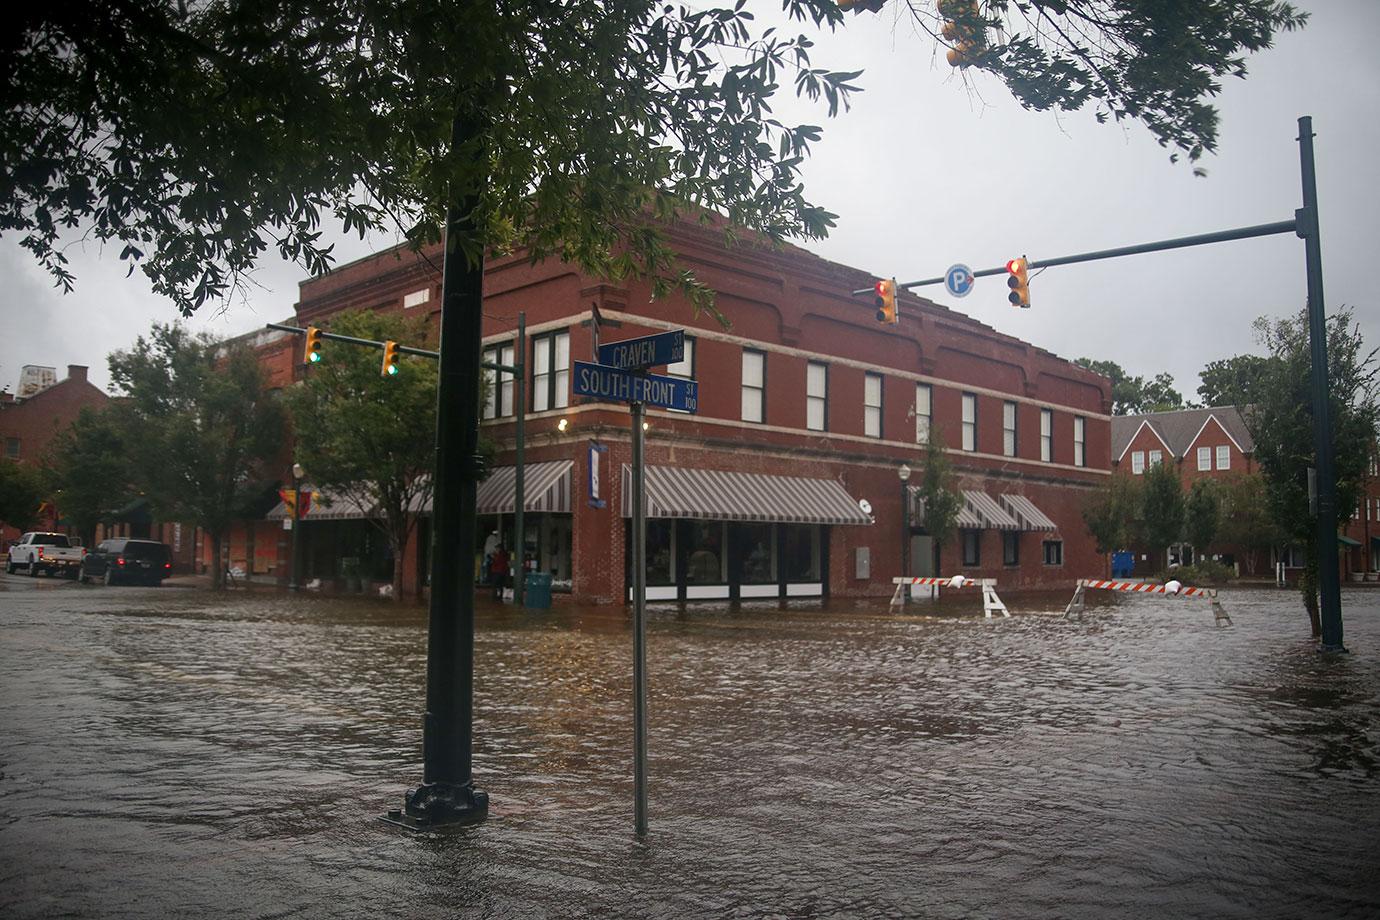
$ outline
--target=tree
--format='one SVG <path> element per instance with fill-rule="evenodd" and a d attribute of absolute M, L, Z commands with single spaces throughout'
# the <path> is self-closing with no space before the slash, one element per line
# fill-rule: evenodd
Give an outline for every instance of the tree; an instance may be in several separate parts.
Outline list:
<path fill-rule="evenodd" d="M 1108 377 L 1112 381 L 1113 415 L 1129 415 L 1176 410 L 1184 407 L 1182 395 L 1175 389 L 1172 376 L 1166 372 L 1161 372 L 1148 381 L 1140 377 L 1132 377 L 1114 361 L 1095 360 L 1084 357 L 1076 360 L 1076 364 Z"/>
<path fill-rule="evenodd" d="M 1197 390 L 1204 407 L 1227 406 L 1248 406 L 1256 400 L 1255 393 L 1268 369 L 1270 359 L 1255 355 L 1246 354 L 1210 362 L 1199 374 L 1201 382 Z"/>
<path fill-rule="evenodd" d="M 1084 504 L 1082 515 L 1087 531 L 1095 540 L 1097 553 L 1105 555 L 1124 548 L 1137 541 L 1137 531 L 1142 501 L 1139 481 L 1125 476 L 1112 476 L 1101 489 L 1091 495 Z"/>
<path fill-rule="evenodd" d="M 26 530 L 38 519 L 40 506 L 48 494 L 47 484 L 41 472 L 36 468 L 0 457 L 0 521 L 21 531 Z"/>
<path fill-rule="evenodd" d="M 726 232 L 740 228 L 773 241 L 826 235 L 836 216 L 806 200 L 800 166 L 822 132 L 816 125 L 783 125 L 771 112 L 782 83 L 835 114 L 848 105 L 858 74 L 813 66 L 814 38 L 841 27 L 845 17 L 832 0 L 783 0 L 784 13 L 812 35 L 756 28 L 747 0 L 701 9 L 643 0 L 576 0 L 479 6 L 429 0 L 315 0 L 275 5 L 151 0 L 137 4 L 36 4 L 16 13 L 0 42 L 0 233 L 14 233 L 65 289 L 74 282 L 62 249 L 65 233 L 111 243 L 185 314 L 234 290 L 270 246 L 317 274 L 332 262 L 320 225 L 330 215 L 348 232 L 401 230 L 417 247 L 440 238 L 447 201 L 480 196 L 469 237 L 451 241 L 473 259 L 487 247 L 520 247 L 534 259 L 559 255 L 597 277 L 650 276 L 658 294 L 677 287 L 703 307 L 713 295 L 677 264 L 651 218 L 724 216 Z M 1026 108 L 1072 110 L 1097 102 L 1099 118 L 1138 119 L 1164 144 L 1195 158 L 1215 147 L 1217 114 L 1209 102 L 1224 75 L 1245 76 L 1245 55 L 1268 47 L 1278 32 L 1300 27 L 1306 16 L 1279 0 L 1201 0 L 1192 4 L 1131 0 L 988 0 L 960 17 L 981 42 L 971 64 L 999 76 Z M 908 6 L 921 30 L 941 34 L 937 1 Z M 488 127 L 452 143 L 452 124 L 461 116 Z"/>
<path fill-rule="evenodd" d="M 327 359 L 312 366 L 302 386 L 293 390 L 288 399 L 296 435 L 296 454 L 312 482 L 373 512 L 369 520 L 387 539 L 393 558 L 393 598 L 401 601 L 404 551 L 423 505 L 431 499 L 435 449 L 437 369 L 435 360 L 405 356 L 394 376 L 385 378 L 380 373 L 381 353 L 364 347 L 332 348 Z M 340 314 L 332 319 L 331 331 L 370 340 L 391 340 L 418 347 L 425 344 L 428 324 L 423 320 L 406 320 L 399 316 L 363 311 Z"/>
<path fill-rule="evenodd" d="M 1307 316 L 1305 311 L 1286 319 L 1259 318 L 1255 324 L 1257 336 L 1272 357 L 1261 377 L 1252 409 L 1245 417 L 1255 443 L 1255 457 L 1264 478 L 1270 513 L 1287 538 L 1303 547 L 1305 564 L 1299 585 L 1314 637 L 1321 636 L 1316 522 L 1308 507 L 1307 470 L 1315 465 L 1310 369 L 1311 365 Z M 1369 458 L 1375 447 L 1380 410 L 1377 394 L 1376 350 L 1367 351 L 1350 309 L 1344 306 L 1326 320 L 1329 397 L 1332 426 L 1338 524 L 1348 519 L 1363 492 Z"/>
<path fill-rule="evenodd" d="M 924 464 L 916 494 L 922 510 L 922 526 L 933 539 L 936 556 L 943 545 L 952 538 L 956 529 L 958 515 L 963 506 L 963 498 L 957 489 L 951 461 L 944 449 L 944 437 L 938 425 L 931 424 L 927 435 Z"/>
<path fill-rule="evenodd" d="M 1183 534 L 1185 514 L 1184 496 L 1177 471 L 1170 464 L 1156 463 L 1146 469 L 1142 486 L 1140 515 L 1142 523 L 1141 539 L 1152 549 L 1157 552 L 1180 540 Z"/>
<path fill-rule="evenodd" d="M 155 514 L 164 519 L 192 521 L 205 530 L 213 552 L 213 586 L 223 588 L 222 541 L 229 527 L 253 500 L 263 497 L 266 481 L 275 477 L 268 469 L 283 441 L 285 414 L 277 396 L 264 388 L 261 369 L 252 350 L 242 343 L 223 344 L 206 335 L 194 335 L 178 324 L 155 324 L 148 338 L 140 336 L 129 351 L 114 352 L 109 359 L 112 384 L 127 396 L 126 442 L 134 486 L 145 493 Z"/>
<path fill-rule="evenodd" d="M 1216 484 L 1210 480 L 1200 479 L 1193 483 L 1184 502 L 1184 515 L 1183 536 L 1195 549 L 1195 558 L 1201 557 L 1218 535 L 1221 513 L 1221 498 Z"/>
<path fill-rule="evenodd" d="M 110 512 L 127 504 L 134 494 L 130 486 L 133 468 L 128 458 L 130 454 L 126 439 L 127 423 L 121 418 L 122 408 L 116 404 L 99 409 L 83 408 L 75 421 L 52 442 L 47 463 L 57 494 L 58 508 L 64 518 L 73 524 L 87 546 L 94 545 L 96 527 Z"/>
<path fill-rule="evenodd" d="M 1221 516 L 1218 537 L 1221 543 L 1242 548 L 1246 570 L 1250 574 L 1256 574 L 1258 557 L 1285 542 L 1286 538 L 1270 514 L 1265 482 L 1259 473 L 1233 475 L 1221 482 Z"/>

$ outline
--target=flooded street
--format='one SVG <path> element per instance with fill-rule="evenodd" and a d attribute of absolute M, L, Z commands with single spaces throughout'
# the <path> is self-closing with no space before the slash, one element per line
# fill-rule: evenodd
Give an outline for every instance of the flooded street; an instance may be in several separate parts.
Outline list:
<path fill-rule="evenodd" d="M 1090 609 L 1080 622 L 1033 614 L 1021 599 L 1007 599 L 1016 617 L 985 622 L 973 597 L 934 616 L 914 605 L 902 616 L 874 607 L 652 610 L 648 635 L 650 833 L 644 845 L 632 839 L 631 636 L 624 610 L 481 611 L 476 664 L 475 785 L 492 796 L 489 822 L 448 836 L 411 836 L 376 820 L 419 781 L 426 611 L 412 606 L 178 589 L 92 588 L 15 576 L 0 581 L 0 916 L 411 917 L 1374 917 L 1380 914 L 1380 590 L 1343 594 L 1348 656 L 1319 657 L 1294 592 L 1224 591 L 1234 627 L 1216 628 L 1206 603 L 1143 596 Z"/>

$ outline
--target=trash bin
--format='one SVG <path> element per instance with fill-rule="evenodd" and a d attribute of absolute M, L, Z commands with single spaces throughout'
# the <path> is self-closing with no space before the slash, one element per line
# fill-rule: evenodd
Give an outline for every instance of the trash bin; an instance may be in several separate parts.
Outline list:
<path fill-rule="evenodd" d="M 551 605 L 552 587 L 552 574 L 542 572 L 531 572 L 526 575 L 525 586 L 524 607 L 531 609 L 549 609 Z"/>

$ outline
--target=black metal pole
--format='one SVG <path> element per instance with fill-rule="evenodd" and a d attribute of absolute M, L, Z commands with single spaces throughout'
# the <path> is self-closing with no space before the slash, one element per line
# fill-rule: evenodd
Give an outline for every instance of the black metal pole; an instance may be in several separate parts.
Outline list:
<path fill-rule="evenodd" d="M 293 492 L 294 496 L 292 522 L 290 580 L 289 587 L 290 591 L 298 591 L 300 580 L 299 569 L 300 549 L 300 536 L 301 483 L 296 471 L 297 466 L 295 462 L 292 470 Z"/>
<path fill-rule="evenodd" d="M 460 239 L 474 235 L 478 224 L 479 188 L 464 190 L 453 188 L 447 214 L 440 323 L 432 561 L 428 640 L 426 707 L 423 730 L 423 784 L 407 794 L 404 825 L 417 828 L 482 822 L 487 816 L 488 795 L 473 788 L 472 755 L 476 489 L 483 459 L 478 455 L 483 276 L 483 252 L 471 261 L 460 247 Z M 479 133 L 478 118 L 461 112 L 453 121 L 452 148 L 457 149 Z M 389 820 L 403 817 L 390 812 Z"/>
<path fill-rule="evenodd" d="M 910 522 L 908 486 L 908 475 L 900 479 L 901 513 L 901 551 L 900 555 L 901 567 L 900 577 L 904 578 L 909 577 L 908 562 L 910 535 Z M 908 586 L 902 586 L 902 606 L 908 601 L 910 590 Z"/>
<path fill-rule="evenodd" d="M 632 445 L 632 522 L 633 629 L 634 764 L 635 834 L 641 838 L 647 834 L 646 716 L 645 628 L 646 616 L 646 541 L 644 404 L 634 401 L 631 405 Z"/>
<path fill-rule="evenodd" d="M 514 576 L 514 605 L 520 608 L 524 605 L 526 569 L 525 564 L 525 467 L 524 463 L 525 441 L 525 370 L 516 375 L 515 388 L 516 407 L 515 454 L 515 516 L 516 544 L 513 556 L 516 562 L 516 572 Z M 525 338 L 525 311 L 519 313 L 516 343 L 517 355 L 514 364 L 525 369 L 526 365 Z"/>
<path fill-rule="evenodd" d="M 1297 215 L 1298 234 L 1305 242 L 1307 286 L 1307 316 L 1309 329 L 1317 495 L 1317 530 L 1322 647 L 1324 651 L 1344 651 L 1341 609 L 1333 430 L 1330 408 L 1326 337 L 1326 324 L 1320 249 L 1319 223 L 1311 116 L 1299 118 L 1299 130 L 1303 207 Z"/>

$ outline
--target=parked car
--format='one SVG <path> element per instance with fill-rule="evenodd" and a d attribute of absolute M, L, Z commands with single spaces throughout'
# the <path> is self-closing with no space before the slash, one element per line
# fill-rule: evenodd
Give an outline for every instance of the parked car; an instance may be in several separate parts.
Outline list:
<path fill-rule="evenodd" d="M 85 550 L 62 533 L 40 532 L 30 532 L 23 535 L 20 540 L 11 546 L 6 563 L 6 574 L 14 574 L 16 569 L 23 568 L 29 576 L 36 576 L 41 570 L 51 575 L 60 574 L 75 578 L 81 566 Z"/>
<path fill-rule="evenodd" d="M 119 583 L 141 583 L 157 586 L 171 573 L 171 552 L 168 546 L 160 542 L 148 540 L 118 538 L 102 541 L 86 555 L 80 574 L 80 582 L 86 583 L 101 578 L 107 586 Z"/>

